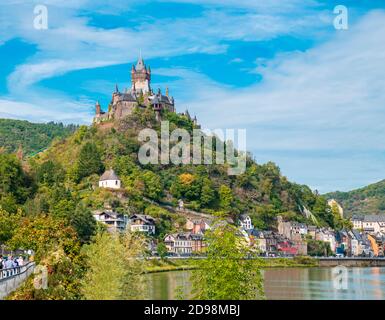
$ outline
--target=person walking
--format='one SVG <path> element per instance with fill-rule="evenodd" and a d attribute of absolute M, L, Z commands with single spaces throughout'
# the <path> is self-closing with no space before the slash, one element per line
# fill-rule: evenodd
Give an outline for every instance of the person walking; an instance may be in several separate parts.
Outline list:
<path fill-rule="evenodd" d="M 0 270 L 4 269 L 3 268 L 3 257 L 4 256 L 0 255 Z"/>
<path fill-rule="evenodd" d="M 24 260 L 22 256 L 20 255 L 18 259 L 17 260 L 18 266 L 23 266 L 24 264 Z"/>
<path fill-rule="evenodd" d="M 14 267 L 13 266 L 12 256 L 8 256 L 8 257 L 5 263 L 5 267 L 6 269 L 10 269 Z"/>

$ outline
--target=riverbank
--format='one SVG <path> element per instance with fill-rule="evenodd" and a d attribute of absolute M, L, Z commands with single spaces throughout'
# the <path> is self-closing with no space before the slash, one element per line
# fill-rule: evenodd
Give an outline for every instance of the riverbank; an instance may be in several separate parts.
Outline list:
<path fill-rule="evenodd" d="M 307 267 L 305 268 L 314 267 L 319 267 L 319 262 L 315 259 L 310 257 L 304 256 L 303 257 L 299 256 L 300 257 L 286 258 L 258 259 L 258 264 L 262 269 L 269 268 L 291 268 L 298 267 L 296 268 Z M 175 259 L 167 259 L 163 260 L 157 259 L 150 260 L 148 265 L 146 268 L 147 273 L 165 272 L 170 271 L 192 270 L 197 268 L 197 260 L 192 258 L 190 259 L 177 260 Z"/>

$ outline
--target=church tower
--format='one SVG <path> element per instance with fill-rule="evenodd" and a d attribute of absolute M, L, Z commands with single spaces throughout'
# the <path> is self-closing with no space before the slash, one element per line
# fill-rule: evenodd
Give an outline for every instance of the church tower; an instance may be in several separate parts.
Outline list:
<path fill-rule="evenodd" d="M 132 91 L 138 94 L 141 92 L 144 94 L 147 94 L 151 92 L 150 82 L 151 80 L 151 71 L 150 67 L 147 68 L 142 58 L 141 53 L 140 56 L 136 65 L 136 66 L 132 65 L 131 75 L 132 87 Z"/>

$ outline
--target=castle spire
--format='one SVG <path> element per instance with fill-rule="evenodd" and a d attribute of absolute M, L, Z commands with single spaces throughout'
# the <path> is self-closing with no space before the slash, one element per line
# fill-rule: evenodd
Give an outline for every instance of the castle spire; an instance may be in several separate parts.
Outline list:
<path fill-rule="evenodd" d="M 169 89 L 170 88 L 166 87 L 166 96 L 169 97 Z"/>
<path fill-rule="evenodd" d="M 117 83 L 116 82 L 115 89 L 115 93 L 119 93 L 119 91 Z"/>
<path fill-rule="evenodd" d="M 101 107 L 99 101 L 97 101 L 95 106 L 96 110 L 96 115 L 100 115 L 101 113 Z"/>
<path fill-rule="evenodd" d="M 140 53 L 139 58 L 136 65 L 136 71 L 141 71 L 141 70 L 145 69 L 145 67 L 144 60 L 143 60 L 141 51 L 140 49 Z"/>

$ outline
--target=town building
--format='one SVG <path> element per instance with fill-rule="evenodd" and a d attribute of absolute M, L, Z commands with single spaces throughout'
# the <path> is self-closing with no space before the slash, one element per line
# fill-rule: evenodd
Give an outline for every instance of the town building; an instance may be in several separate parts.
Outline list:
<path fill-rule="evenodd" d="M 202 218 L 200 219 L 193 219 L 187 218 L 185 225 L 185 230 L 193 234 L 203 234 L 203 233 L 211 228 L 210 225 L 211 223 L 212 222 L 207 219 Z"/>
<path fill-rule="evenodd" d="M 113 169 L 108 169 L 110 170 L 105 171 L 99 180 L 99 187 L 101 188 L 116 189 L 120 189 L 121 187 L 121 181 Z"/>
<path fill-rule="evenodd" d="M 252 224 L 252 221 L 249 215 L 244 214 L 240 216 L 239 221 L 240 225 L 243 229 L 247 231 L 248 230 L 252 230 L 254 228 Z"/>
<path fill-rule="evenodd" d="M 385 215 L 365 215 L 363 216 L 353 216 L 351 219 L 352 224 L 354 229 L 361 230 L 371 233 L 379 233 L 377 232 L 385 233 Z"/>
<path fill-rule="evenodd" d="M 335 233 L 332 229 L 328 228 L 320 228 L 316 230 L 314 239 L 320 241 L 326 242 L 329 243 L 331 251 L 334 252 L 335 252 L 336 248 L 336 238 Z"/>
<path fill-rule="evenodd" d="M 353 225 L 353 229 L 360 230 L 364 229 L 363 228 L 363 220 L 364 220 L 363 216 L 358 216 L 357 215 L 353 216 L 350 220 L 351 221 Z"/>
<path fill-rule="evenodd" d="M 104 211 L 95 211 L 93 214 L 93 218 L 94 216 L 95 220 L 105 225 L 106 225 L 108 231 L 111 232 L 124 232 L 126 229 L 128 221 L 128 215 L 123 214 L 112 211 L 106 210 Z"/>
<path fill-rule="evenodd" d="M 311 239 L 315 239 L 317 230 L 317 227 L 312 225 L 308 226 L 308 235 Z"/>
<path fill-rule="evenodd" d="M 348 232 L 344 229 L 343 229 L 336 232 L 336 248 L 335 252 L 338 254 L 342 254 L 347 255 L 350 251 L 350 241 Z"/>
<path fill-rule="evenodd" d="M 129 223 L 130 231 L 133 232 L 141 232 L 149 234 L 155 234 L 156 229 L 155 224 L 155 219 L 148 215 L 135 214 L 129 217 Z"/>
<path fill-rule="evenodd" d="M 205 248 L 205 244 L 203 240 L 203 236 L 200 234 L 192 234 L 188 232 L 182 232 L 178 233 L 165 235 L 164 242 L 168 252 L 179 255 L 190 255 L 193 253 L 199 253 L 203 252 Z"/>
<path fill-rule="evenodd" d="M 306 224 L 293 221 L 284 221 L 282 217 L 278 215 L 277 221 L 278 219 L 278 233 L 288 239 L 292 240 L 299 241 L 304 238 L 308 233 L 308 228 Z"/>
<path fill-rule="evenodd" d="M 254 249 L 260 254 L 266 254 L 267 249 L 266 248 L 266 240 L 262 231 L 255 229 L 253 229 L 245 230 L 241 228 L 241 231 L 246 241 L 248 246 Z"/>

